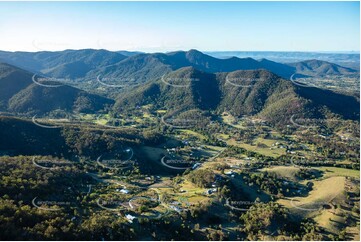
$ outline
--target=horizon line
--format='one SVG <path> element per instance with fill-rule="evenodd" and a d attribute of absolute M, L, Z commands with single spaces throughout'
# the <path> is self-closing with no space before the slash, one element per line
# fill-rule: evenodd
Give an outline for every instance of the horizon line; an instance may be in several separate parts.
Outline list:
<path fill-rule="evenodd" d="M 176 50 L 162 51 L 149 51 L 133 50 L 121 49 L 117 50 L 113 50 L 102 48 L 83 48 L 77 49 L 67 48 L 69 49 L 49 50 L 33 50 L 35 51 L 29 50 L 6 50 L 0 49 L 0 51 L 5 52 L 26 52 L 30 53 L 43 52 L 57 52 L 68 51 L 91 50 L 103 50 L 111 52 L 118 52 L 122 51 L 131 52 L 137 52 L 145 54 L 160 53 L 182 52 L 187 52 L 193 50 L 194 50 L 205 53 L 209 53 L 214 52 L 212 53 L 221 52 L 276 52 L 282 52 L 287 53 L 285 52 L 302 53 L 313 53 L 330 54 L 334 53 L 341 54 L 360 54 L 360 50 L 201 50 L 193 48 L 186 50 L 180 49 Z"/>

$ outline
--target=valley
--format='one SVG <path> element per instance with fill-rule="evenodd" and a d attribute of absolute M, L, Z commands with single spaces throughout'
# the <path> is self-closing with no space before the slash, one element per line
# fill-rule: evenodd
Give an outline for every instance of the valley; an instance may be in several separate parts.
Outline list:
<path fill-rule="evenodd" d="M 102 50 L 80 50 L 57 53 L 0 53 L 0 59 L 9 62 L 0 65 L 0 192 L 0 228 L 4 233 L 2 239 L 23 239 L 25 233 L 30 239 L 53 240 L 186 240 L 196 240 L 359 240 L 360 179 L 359 98 L 356 94 L 359 79 L 357 71 L 329 63 L 311 61 L 288 65 L 265 60 L 259 61 L 248 58 L 217 59 L 195 50 L 157 54 L 137 54 L 127 57 L 119 53 Z M 34 82 L 32 70 L 53 77 L 52 82 Z M 93 75 L 105 71 L 110 79 L 103 78 L 104 83 L 97 82 Z M 309 82 L 302 86 L 292 78 L 294 72 Z M 75 78 L 69 82 L 55 85 L 57 78 Z M 324 81 L 337 76 L 338 83 Z M 23 62 L 15 62 L 20 54 Z M 128 85 L 131 78 L 137 85 Z"/>
<path fill-rule="evenodd" d="M 88 1 L 0 1 L 0 241 L 275 241 L 360 241 L 360 1 L 183 1 Z"/>

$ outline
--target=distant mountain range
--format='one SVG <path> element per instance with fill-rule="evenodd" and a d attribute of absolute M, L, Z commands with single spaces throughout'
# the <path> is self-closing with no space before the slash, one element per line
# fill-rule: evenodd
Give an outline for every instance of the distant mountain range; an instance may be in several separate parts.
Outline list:
<path fill-rule="evenodd" d="M 96 68 L 117 63 L 127 58 L 126 56 L 116 52 L 112 52 L 104 50 L 99 50 L 85 49 L 83 50 L 69 50 L 54 52 L 43 51 L 39 52 L 8 52 L 0 51 L 0 62 L 2 62 L 10 64 L 32 72 L 46 74 L 46 75 L 58 78 L 69 78 L 73 79 L 83 77 L 90 71 L 95 68 Z"/>
<path fill-rule="evenodd" d="M 166 53 L 158 53 L 150 54 L 124 51 L 114 52 L 103 50 L 83 49 L 85 50 L 69 50 L 53 52 L 42 51 L 40 52 L 10 52 L 0 51 L 0 62 L 7 63 L 35 73 L 41 73 L 45 75 L 57 78 L 62 78 L 92 80 L 99 76 L 110 78 L 118 82 L 133 80 L 136 84 L 148 81 L 180 68 L 190 66 L 200 70 L 212 73 L 221 72 L 229 72 L 239 70 L 245 70 L 264 69 L 272 72 L 284 78 L 288 78 L 295 73 L 312 76 L 357 74 L 357 71 L 349 68 L 345 68 L 328 62 L 311 60 L 288 64 L 279 63 L 265 59 L 257 60 L 250 58 L 242 58 L 232 57 L 224 59 L 219 59 L 195 50 Z"/>
<path fill-rule="evenodd" d="M 311 52 L 289 51 L 213 51 L 211 52 L 204 52 L 207 54 L 213 56 L 217 58 L 229 58 L 234 56 L 236 57 L 243 58 L 248 57 L 256 59 L 260 59 L 265 58 L 276 62 L 285 63 L 291 63 L 315 59 L 329 62 L 337 64 L 343 66 L 359 70 L 360 66 L 360 52 L 356 51 L 342 52 Z"/>
<path fill-rule="evenodd" d="M 357 73 L 355 70 L 331 63 L 325 61 L 315 60 L 306 60 L 308 61 L 304 61 L 293 63 L 287 64 L 296 68 L 296 73 L 300 73 L 305 75 L 314 76 L 335 75 L 351 75 Z"/>
<path fill-rule="evenodd" d="M 236 116 L 249 115 L 256 115 L 275 122 L 285 119 L 294 114 L 299 114 L 310 117 L 324 117 L 329 114 L 348 119 L 359 119 L 359 97 L 351 96 L 317 88 L 303 87 L 288 80 L 293 74 L 312 76 L 335 75 L 355 75 L 359 73 L 355 70 L 324 61 L 312 60 L 288 64 L 277 63 L 266 59 L 238 58 L 219 59 L 202 53 L 196 50 L 149 54 L 143 53 L 120 53 L 103 50 L 88 50 L 70 50 L 55 52 L 0 52 L 0 60 L 11 64 L 0 64 L 0 111 L 31 114 L 45 114 L 56 109 L 72 112 L 83 112 L 94 113 L 114 104 L 113 109 L 117 112 L 134 108 L 140 105 L 151 104 L 157 108 L 165 108 L 169 110 L 186 109 L 194 109 L 219 113 L 226 111 Z M 87 92 L 71 86 L 71 82 L 45 81 L 38 83 L 34 80 L 34 73 L 59 78 L 78 79 L 80 83 L 102 79 L 102 84 L 130 84 L 125 92 L 111 87 L 116 94 L 114 100 Z"/>

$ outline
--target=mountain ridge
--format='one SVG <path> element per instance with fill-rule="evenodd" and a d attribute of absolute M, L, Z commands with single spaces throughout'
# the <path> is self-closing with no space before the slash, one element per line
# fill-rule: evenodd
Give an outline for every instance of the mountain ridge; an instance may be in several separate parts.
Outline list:
<path fill-rule="evenodd" d="M 314 75 L 318 76 L 331 75 L 340 74 L 344 75 L 348 75 L 357 73 L 357 71 L 350 68 L 345 67 L 332 63 L 326 61 L 322 61 L 315 59 L 310 59 L 312 60 L 307 60 L 299 62 L 293 63 L 288 64 L 295 67 L 298 73 L 302 73 L 308 75 Z"/>
<path fill-rule="evenodd" d="M 355 119 L 359 117 L 359 101 L 354 97 L 336 93 L 330 91 L 317 88 L 301 87 L 266 70 L 242 70 L 226 73 L 208 73 L 198 70 L 193 67 L 186 67 L 177 70 L 122 95 L 117 99 L 114 108 L 116 111 L 120 112 L 131 107 L 135 108 L 142 105 L 153 104 L 155 109 L 160 108 L 170 110 L 178 110 L 197 109 L 205 111 L 228 112 L 237 117 L 245 115 L 255 115 L 275 122 L 284 121 L 288 121 L 291 116 L 297 114 L 301 114 L 307 117 L 324 117 L 329 113 L 322 110 L 324 109 L 342 118 Z M 347 108 L 342 108 L 342 106 L 347 106 Z M 176 81 L 182 80 L 180 82 L 171 82 Z"/>
<path fill-rule="evenodd" d="M 34 81 L 35 75 L 32 73 L 8 64 L 4 64 L 0 63 L 0 110 L 20 113 L 43 114 L 56 109 L 61 109 L 69 111 L 75 111 L 92 112 L 95 110 L 103 109 L 106 104 L 113 104 L 112 100 L 92 94 L 86 92 L 82 90 L 63 84 L 50 81 L 43 81 L 36 83 Z"/>
<path fill-rule="evenodd" d="M 142 83 L 160 77 L 168 72 L 173 71 L 182 67 L 191 66 L 203 71 L 215 73 L 218 72 L 229 72 L 237 70 L 245 70 L 266 69 L 286 79 L 290 78 L 292 74 L 296 73 L 313 76 L 321 76 L 329 74 L 335 75 L 340 74 L 354 74 L 358 72 L 350 68 L 343 67 L 335 64 L 323 61 L 318 61 L 319 65 L 311 65 L 312 60 L 308 60 L 289 64 L 280 63 L 265 59 L 257 60 L 250 58 L 243 58 L 233 57 L 222 59 L 210 56 L 194 49 L 187 51 L 177 51 L 165 53 L 147 53 L 129 52 L 121 51 L 115 52 L 104 50 L 82 49 L 84 50 L 69 50 L 54 52 L 45 51 L 37 52 L 8 52 L 0 51 L 0 61 L 18 66 L 23 69 L 57 78 L 83 79 L 86 80 L 93 79 L 99 75 L 106 76 L 120 80 L 125 79 L 134 79 L 138 83 Z"/>

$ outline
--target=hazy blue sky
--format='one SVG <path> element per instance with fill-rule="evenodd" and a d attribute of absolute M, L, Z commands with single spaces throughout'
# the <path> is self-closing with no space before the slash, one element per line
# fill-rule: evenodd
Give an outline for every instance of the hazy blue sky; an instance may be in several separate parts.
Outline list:
<path fill-rule="evenodd" d="M 28 51 L 91 48 L 117 50 L 136 50 L 152 52 L 160 51 L 183 50 L 194 48 L 205 51 L 218 50 L 238 50 L 325 51 L 345 51 L 354 50 L 359 51 L 360 39 L 360 10 L 359 2 L 89 2 L 60 2 L 56 3 L 42 2 L 0 2 L 0 50 L 24 50 Z"/>

